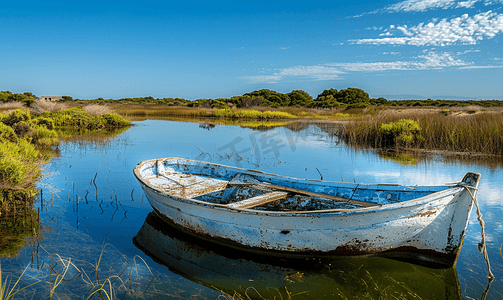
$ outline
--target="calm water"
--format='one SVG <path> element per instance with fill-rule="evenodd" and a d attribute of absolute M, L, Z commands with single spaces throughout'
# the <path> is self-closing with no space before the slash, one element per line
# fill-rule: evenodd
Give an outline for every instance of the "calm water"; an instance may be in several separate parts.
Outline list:
<path fill-rule="evenodd" d="M 477 249 L 481 231 L 474 212 L 471 216 L 466 238 L 455 269 L 439 270 L 383 259 L 366 259 L 342 261 L 329 264 L 315 262 L 297 263 L 253 257 L 200 243 L 167 230 L 154 216 L 149 214 L 152 210 L 132 173 L 133 167 L 142 160 L 169 156 L 204 160 L 297 177 L 341 181 L 412 184 L 439 184 L 459 181 L 467 171 L 482 173 L 478 199 L 486 225 L 487 245 L 495 280 L 490 287 L 486 299 L 501 299 L 503 295 L 503 263 L 500 250 L 503 239 L 502 215 L 503 175 L 502 164 L 448 161 L 438 155 L 409 164 L 400 163 L 369 151 L 357 151 L 346 147 L 317 125 L 307 125 L 267 130 L 254 130 L 237 126 L 202 126 L 196 123 L 148 120 L 135 123 L 134 127 L 116 136 L 95 141 L 85 140 L 64 142 L 60 146 L 60 156 L 54 158 L 46 167 L 46 176 L 39 185 L 44 194 L 37 196 L 36 208 L 40 208 L 40 218 L 43 228 L 39 238 L 29 238 L 16 257 L 0 259 L 3 275 L 18 276 L 26 268 L 20 286 L 41 281 L 18 294 L 25 298 L 46 299 L 55 291 L 54 298 L 85 298 L 102 284 L 107 292 L 111 284 L 118 297 L 133 298 L 139 296 L 162 299 L 215 299 L 223 295 L 257 298 L 259 294 L 266 298 L 382 298 L 404 297 L 420 299 L 480 299 L 488 287 L 486 263 Z"/>

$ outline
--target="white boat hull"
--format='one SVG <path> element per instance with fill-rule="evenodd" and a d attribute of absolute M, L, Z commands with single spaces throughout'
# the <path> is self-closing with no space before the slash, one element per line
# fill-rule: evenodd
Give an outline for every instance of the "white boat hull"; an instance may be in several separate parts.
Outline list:
<path fill-rule="evenodd" d="M 413 200 L 372 207 L 350 209 L 307 211 L 299 212 L 295 211 L 283 212 L 233 208 L 182 197 L 169 195 L 166 191 L 161 191 L 144 179 L 149 171 L 146 162 L 135 167 L 135 172 L 150 203 L 156 213 L 166 221 L 185 231 L 206 239 L 232 246 L 254 250 L 262 250 L 281 255 L 298 254 L 348 256 L 374 255 L 394 256 L 443 264 L 449 266 L 455 263 L 460 249 L 472 207 L 472 199 L 469 192 L 463 187 L 455 185 Z M 469 173 L 465 178 L 465 184 L 472 184 L 475 188 L 478 183 L 479 174 Z M 403 186 L 391 185 L 381 185 L 378 192 L 395 191 Z M 237 168 L 208 164 L 212 168 L 229 168 L 233 170 Z M 263 176 L 273 175 L 255 171 L 245 170 Z M 336 184 L 317 181 L 326 185 Z M 316 181 L 308 181 L 309 185 Z M 290 182 L 294 179 L 288 178 Z"/>

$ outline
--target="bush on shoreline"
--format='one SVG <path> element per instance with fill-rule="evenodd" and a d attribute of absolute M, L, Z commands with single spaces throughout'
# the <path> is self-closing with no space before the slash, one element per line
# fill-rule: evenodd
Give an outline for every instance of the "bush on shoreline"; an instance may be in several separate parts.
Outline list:
<path fill-rule="evenodd" d="M 98 116 L 93 116 L 84 111 L 85 110 L 81 107 L 72 108 L 63 110 L 56 112 L 45 112 L 40 116 L 46 120 L 52 121 L 56 127 L 75 127 L 84 128 L 89 130 L 107 128 L 113 128 L 129 126 L 130 122 L 117 114 L 109 113 Z"/>
<path fill-rule="evenodd" d="M 422 137 L 420 134 L 421 128 L 417 121 L 406 119 L 401 119 L 394 122 L 387 123 L 383 123 L 380 125 L 378 133 L 380 134 L 384 144 L 390 146 L 397 146 L 401 144 L 410 144 L 416 141 L 422 141 Z"/>

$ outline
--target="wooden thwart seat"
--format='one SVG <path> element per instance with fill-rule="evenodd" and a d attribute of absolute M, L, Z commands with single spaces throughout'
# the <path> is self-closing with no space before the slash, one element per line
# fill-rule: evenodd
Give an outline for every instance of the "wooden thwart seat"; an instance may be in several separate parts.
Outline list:
<path fill-rule="evenodd" d="M 365 207 L 377 207 L 382 205 L 370 202 L 349 199 L 335 196 L 307 191 L 289 187 L 282 186 L 261 182 L 252 176 L 245 174 L 239 173 L 228 183 L 232 186 L 259 186 L 297 194 L 328 199 L 339 202 L 345 202 L 345 203 L 357 205 Z M 242 202 L 242 201 L 233 204 L 237 204 Z M 271 200 L 270 202 L 276 200 Z"/>
<path fill-rule="evenodd" d="M 228 204 L 227 206 L 233 208 L 251 208 L 262 205 L 267 203 L 286 198 L 288 193 L 286 192 L 274 191 L 250 198 L 241 201 Z"/>

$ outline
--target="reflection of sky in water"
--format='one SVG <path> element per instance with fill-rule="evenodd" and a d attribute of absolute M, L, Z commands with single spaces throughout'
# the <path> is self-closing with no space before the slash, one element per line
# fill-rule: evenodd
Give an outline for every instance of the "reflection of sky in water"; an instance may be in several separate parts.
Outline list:
<path fill-rule="evenodd" d="M 468 171 L 478 172 L 482 174 L 478 197 L 486 225 L 489 254 L 494 274 L 501 279 L 503 272 L 499 247 L 503 240 L 503 227 L 501 221 L 502 167 L 491 169 L 477 165 L 445 163 L 440 159 L 421 161 L 415 165 L 402 164 L 381 158 L 370 152 L 352 150 L 337 144 L 337 140 L 313 125 L 299 132 L 293 132 L 285 128 L 278 128 L 267 131 L 261 131 L 235 126 L 220 126 L 207 130 L 194 123 L 149 120 L 135 123 L 133 127 L 105 145 L 97 146 L 91 144 L 63 143 L 60 147 L 62 156 L 53 160 L 45 171 L 55 173 L 43 180 L 41 185 L 44 189 L 45 207 L 41 216 L 45 224 L 54 228 L 41 241 L 49 251 L 60 255 L 75 256 L 79 251 L 94 259 L 104 241 L 113 245 L 123 254 L 131 258 L 136 255 L 145 256 L 133 244 L 131 240 L 140 228 L 151 209 L 132 173 L 133 167 L 142 160 L 160 157 L 179 157 L 202 160 L 254 169 L 293 177 L 319 179 L 321 174 L 324 180 L 429 185 L 434 185 L 460 181 Z M 477 251 L 477 244 L 480 240 L 480 230 L 474 209 L 457 266 L 462 295 L 478 298 L 484 290 L 486 269 L 482 254 Z M 503 287 L 500 280 L 492 284 L 489 299 L 503 292 Z M 79 208 L 78 231 L 75 204 L 71 199 L 74 193 L 73 184 L 75 184 L 75 193 L 80 199 Z M 23 264 L 31 260 L 30 250 L 26 250 L 15 263 Z M 2 260 L 2 268 L 9 263 Z M 147 259 L 148 265 L 156 263 Z"/>

